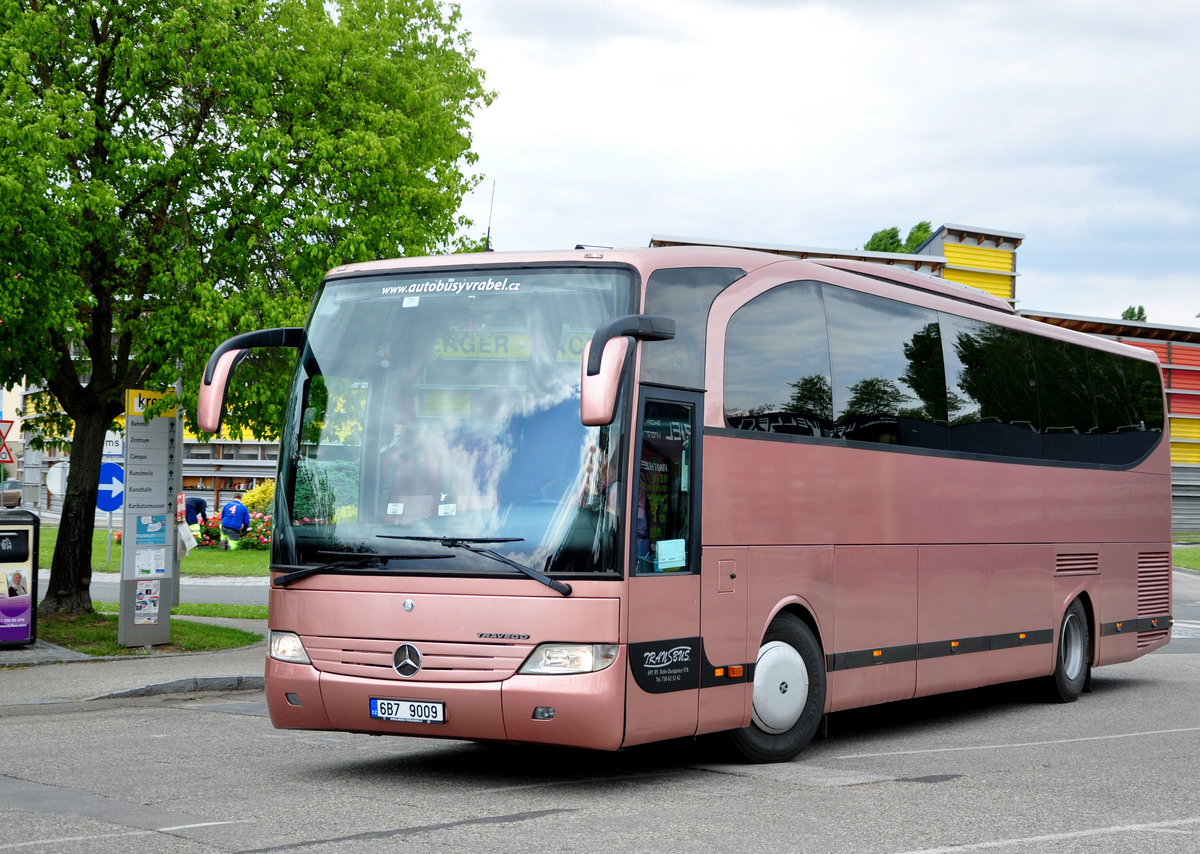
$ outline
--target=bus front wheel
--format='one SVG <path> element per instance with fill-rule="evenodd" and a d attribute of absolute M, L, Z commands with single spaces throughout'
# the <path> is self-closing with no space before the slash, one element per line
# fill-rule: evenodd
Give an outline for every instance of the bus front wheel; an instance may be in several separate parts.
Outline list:
<path fill-rule="evenodd" d="M 1063 703 L 1075 701 L 1082 693 L 1090 673 L 1091 659 L 1091 634 L 1086 613 L 1080 599 L 1075 599 L 1065 611 L 1060 628 L 1056 657 L 1056 664 L 1052 679 L 1051 698 Z"/>
<path fill-rule="evenodd" d="M 795 615 L 783 612 L 772 622 L 760 646 L 754 672 L 752 721 L 749 726 L 729 733 L 733 744 L 747 758 L 756 762 L 778 762 L 793 759 L 813 739 L 824 713 L 826 682 L 824 657 L 819 644 L 811 629 Z"/>

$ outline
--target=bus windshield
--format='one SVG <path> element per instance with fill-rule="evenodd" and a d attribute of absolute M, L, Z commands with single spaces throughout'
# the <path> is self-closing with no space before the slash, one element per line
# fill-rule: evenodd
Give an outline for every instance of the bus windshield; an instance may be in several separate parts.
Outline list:
<path fill-rule="evenodd" d="M 612 266 L 487 269 L 351 278 L 326 282 L 315 304 L 295 372 L 280 453 L 275 563 L 302 567 L 329 564 L 371 571 L 434 574 L 517 574 L 512 563 L 551 575 L 618 573 L 619 531 L 614 521 L 623 496 L 618 469 L 622 414 L 608 427 L 584 427 L 580 419 L 580 366 L 583 347 L 600 322 L 630 311 L 634 276 L 626 269 Z"/>

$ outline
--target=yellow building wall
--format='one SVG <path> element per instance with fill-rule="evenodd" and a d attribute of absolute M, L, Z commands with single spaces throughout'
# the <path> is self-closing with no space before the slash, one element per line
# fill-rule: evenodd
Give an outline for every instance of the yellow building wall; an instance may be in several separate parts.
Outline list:
<path fill-rule="evenodd" d="M 1013 300 L 1014 294 L 1013 277 L 1000 274 L 958 269 L 948 267 L 943 270 L 943 279 L 976 288 L 1004 300 Z"/>
<path fill-rule="evenodd" d="M 1173 464 L 1200 464 L 1200 444 L 1193 444 L 1172 442 L 1171 447 L 1171 460 Z"/>
<path fill-rule="evenodd" d="M 941 249 L 947 265 L 943 272 L 945 279 L 982 290 L 987 293 L 1005 300 L 1013 300 L 1015 292 L 1013 273 L 1015 253 L 1010 250 L 945 242 Z"/>
<path fill-rule="evenodd" d="M 1170 420 L 1170 435 L 1173 440 L 1185 439 L 1196 440 L 1200 440 L 1200 419 L 1182 418 L 1172 417 Z"/>
<path fill-rule="evenodd" d="M 950 243 L 943 243 L 942 252 L 948 264 L 1004 272 L 1012 272 L 1014 252 L 1009 250 Z"/>

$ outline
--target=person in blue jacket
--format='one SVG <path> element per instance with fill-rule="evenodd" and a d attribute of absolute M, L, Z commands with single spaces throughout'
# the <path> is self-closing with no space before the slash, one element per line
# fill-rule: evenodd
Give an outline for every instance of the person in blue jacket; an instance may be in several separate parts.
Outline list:
<path fill-rule="evenodd" d="M 208 519 L 207 512 L 207 503 L 205 499 L 194 496 L 188 496 L 185 502 L 185 514 L 186 522 L 197 542 L 201 539 L 202 531 L 202 525 L 207 524 Z"/>
<path fill-rule="evenodd" d="M 241 494 L 239 493 L 229 502 L 224 505 L 221 512 L 221 531 L 222 537 L 221 550 L 236 550 L 239 546 L 239 542 L 248 529 L 250 524 L 249 511 L 241 501 Z"/>

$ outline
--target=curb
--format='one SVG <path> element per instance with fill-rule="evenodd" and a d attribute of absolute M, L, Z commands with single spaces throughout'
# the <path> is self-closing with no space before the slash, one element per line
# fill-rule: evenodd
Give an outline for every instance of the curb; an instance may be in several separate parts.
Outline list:
<path fill-rule="evenodd" d="M 187 693 L 211 691 L 260 690 L 264 688 L 264 676 L 209 676 L 207 677 L 194 677 L 156 683 L 139 687 L 101 694 L 87 698 L 87 701 L 109 699 L 140 697 L 164 694 Z"/>

